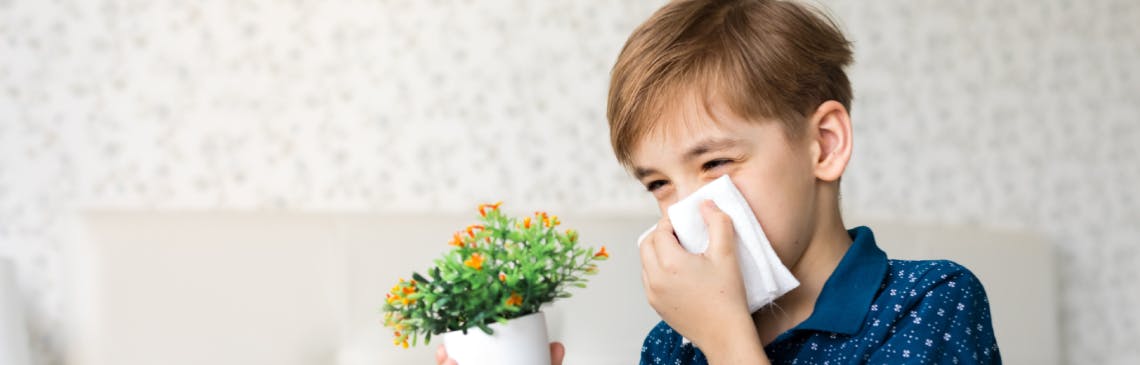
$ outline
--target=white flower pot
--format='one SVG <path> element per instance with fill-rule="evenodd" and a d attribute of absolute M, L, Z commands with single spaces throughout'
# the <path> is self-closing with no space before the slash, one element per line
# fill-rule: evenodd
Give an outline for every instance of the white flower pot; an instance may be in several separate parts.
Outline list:
<path fill-rule="evenodd" d="M 493 335 L 488 335 L 477 327 L 470 328 L 465 336 L 460 330 L 442 334 L 445 347 L 450 358 L 454 359 L 460 365 L 545 365 L 550 364 L 549 342 L 545 317 L 542 311 L 510 320 L 505 324 L 495 323 L 489 326 L 493 331 Z"/>

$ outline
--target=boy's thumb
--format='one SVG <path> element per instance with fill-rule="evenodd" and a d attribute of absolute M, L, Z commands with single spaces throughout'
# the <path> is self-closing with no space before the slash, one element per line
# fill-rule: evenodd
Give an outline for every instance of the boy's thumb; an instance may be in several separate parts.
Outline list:
<path fill-rule="evenodd" d="M 709 236 L 709 241 L 708 252 L 718 255 L 733 255 L 735 248 L 735 234 L 731 219 L 728 215 L 718 208 L 712 200 L 706 200 L 701 203 L 700 211 L 705 224 L 708 228 Z"/>

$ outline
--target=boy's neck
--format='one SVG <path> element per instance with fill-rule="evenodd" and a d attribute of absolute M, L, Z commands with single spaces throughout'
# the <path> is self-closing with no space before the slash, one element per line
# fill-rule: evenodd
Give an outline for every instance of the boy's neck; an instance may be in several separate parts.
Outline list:
<path fill-rule="evenodd" d="M 777 335 L 797 325 L 808 318 L 814 310 L 815 303 L 826 282 L 834 271 L 852 243 L 851 239 L 843 223 L 837 203 L 833 198 L 830 202 L 822 204 L 818 212 L 824 212 L 818 219 L 804 252 L 796 263 L 789 269 L 800 282 L 800 286 L 779 298 L 771 305 L 761 309 L 753 315 L 763 343 L 768 344 Z"/>

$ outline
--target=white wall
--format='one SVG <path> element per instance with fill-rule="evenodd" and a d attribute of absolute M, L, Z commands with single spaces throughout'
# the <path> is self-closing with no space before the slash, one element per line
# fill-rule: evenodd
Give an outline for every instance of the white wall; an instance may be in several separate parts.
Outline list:
<path fill-rule="evenodd" d="M 652 210 L 650 199 L 620 170 L 610 154 L 604 115 L 608 70 L 625 38 L 661 1 L 352 1 L 336 2 L 215 1 L 193 2 L 0 0 L 0 256 L 16 262 L 40 364 L 58 363 L 67 331 L 67 254 L 76 211 L 91 208 L 302 210 L 457 211 L 489 198 L 564 212 Z M 825 0 L 856 43 L 854 118 L 857 150 L 844 184 L 846 209 L 881 218 L 981 224 L 1043 232 L 1055 242 L 1064 274 L 1061 323 L 1071 363 L 1135 363 L 1140 357 L 1140 127 L 1140 73 L 1140 3 L 1131 0 L 877 1 Z"/>

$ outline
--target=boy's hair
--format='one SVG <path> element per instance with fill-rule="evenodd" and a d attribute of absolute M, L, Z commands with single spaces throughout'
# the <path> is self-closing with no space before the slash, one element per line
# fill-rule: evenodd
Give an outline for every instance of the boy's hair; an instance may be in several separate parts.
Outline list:
<path fill-rule="evenodd" d="M 851 46 L 833 21 L 824 14 L 804 5 L 781 0 L 680 0 L 666 4 L 636 29 L 626 42 L 612 71 L 607 110 L 613 148 L 621 165 L 629 167 L 634 144 L 651 132 L 655 121 L 668 106 L 691 91 L 704 98 L 718 97 L 736 114 L 749 120 L 775 119 L 781 121 L 789 138 L 801 135 L 803 121 L 823 102 L 834 99 L 849 109 L 853 93 L 843 68 L 852 62 Z"/>

